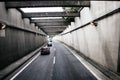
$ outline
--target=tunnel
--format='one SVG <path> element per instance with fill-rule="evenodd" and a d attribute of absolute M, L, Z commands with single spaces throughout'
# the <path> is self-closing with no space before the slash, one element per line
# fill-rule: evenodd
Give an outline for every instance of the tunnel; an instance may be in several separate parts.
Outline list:
<path fill-rule="evenodd" d="M 120 1 L 115 0 L 111 1 L 97 0 L 57 0 L 38 0 L 32 1 L 23 0 L 19 1 L 4 1 L 0 2 L 0 80 L 120 80 Z M 50 48 L 50 54 L 46 55 L 41 55 L 41 50 L 43 47 Z M 49 41 L 51 42 L 51 46 L 47 46 Z"/>

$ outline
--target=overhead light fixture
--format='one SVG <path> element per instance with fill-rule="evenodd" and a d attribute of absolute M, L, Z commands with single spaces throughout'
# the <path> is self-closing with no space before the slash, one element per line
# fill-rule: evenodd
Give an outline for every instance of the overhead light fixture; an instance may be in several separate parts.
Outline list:
<path fill-rule="evenodd" d="M 33 19 L 62 19 L 64 17 L 38 17 L 36 18 L 30 18 Z"/>
<path fill-rule="evenodd" d="M 64 12 L 64 9 L 61 7 L 38 7 L 34 8 L 19 8 L 25 13 L 32 13 L 35 12 L 33 13 L 38 12 Z"/>

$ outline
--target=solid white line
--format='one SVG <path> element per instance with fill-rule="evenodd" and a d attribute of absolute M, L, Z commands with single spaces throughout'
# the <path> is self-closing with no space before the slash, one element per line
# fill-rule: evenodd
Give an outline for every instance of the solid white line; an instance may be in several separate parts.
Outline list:
<path fill-rule="evenodd" d="M 21 69 L 18 73 L 13 76 L 10 80 L 14 80 L 22 71 L 34 61 L 39 55 L 38 53 L 28 64 Z"/>
<path fill-rule="evenodd" d="M 93 73 L 95 72 L 91 70 L 90 67 L 91 66 L 89 66 L 83 62 L 81 61 L 84 61 L 77 56 L 79 55 L 73 54 L 85 67 L 95 76 L 98 80 L 102 80 L 98 75 L 97 77 L 96 73 Z"/>
<path fill-rule="evenodd" d="M 53 59 L 53 64 L 55 64 L 56 60 L 56 59 L 55 55 Z"/>

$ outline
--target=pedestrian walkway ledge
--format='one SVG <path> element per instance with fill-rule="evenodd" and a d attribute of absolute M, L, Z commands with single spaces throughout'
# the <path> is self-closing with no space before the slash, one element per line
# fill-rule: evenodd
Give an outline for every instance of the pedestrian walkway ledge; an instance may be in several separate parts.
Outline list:
<path fill-rule="evenodd" d="M 120 75 L 107 69 L 101 65 L 100 65 L 96 63 L 90 59 L 86 57 L 81 53 L 72 48 L 66 44 L 62 42 L 61 42 L 75 57 L 90 71 L 97 79 L 98 80 L 120 80 Z"/>

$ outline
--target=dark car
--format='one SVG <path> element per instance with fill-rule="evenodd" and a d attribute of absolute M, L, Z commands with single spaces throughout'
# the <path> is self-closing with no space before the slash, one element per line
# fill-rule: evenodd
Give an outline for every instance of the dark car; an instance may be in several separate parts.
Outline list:
<path fill-rule="evenodd" d="M 41 52 L 41 56 L 42 55 L 50 54 L 50 48 L 48 47 L 42 47 L 40 51 Z"/>

